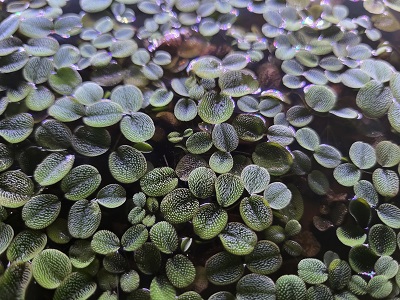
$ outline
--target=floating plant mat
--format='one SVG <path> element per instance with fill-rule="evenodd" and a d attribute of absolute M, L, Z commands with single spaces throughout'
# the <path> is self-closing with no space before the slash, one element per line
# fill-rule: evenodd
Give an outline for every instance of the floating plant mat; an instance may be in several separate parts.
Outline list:
<path fill-rule="evenodd" d="M 174 0 L 49 0 L 19 1 L 5 0 L 0 8 L 0 299 L 202 300 L 400 299 L 400 204 L 399 200 L 400 144 L 400 0 L 325 1 L 295 0 Z"/>

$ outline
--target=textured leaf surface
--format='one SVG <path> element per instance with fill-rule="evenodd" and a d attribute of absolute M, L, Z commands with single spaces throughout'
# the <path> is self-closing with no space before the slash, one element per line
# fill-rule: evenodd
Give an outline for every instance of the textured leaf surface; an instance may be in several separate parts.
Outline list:
<path fill-rule="evenodd" d="M 37 283 L 43 287 L 47 289 L 54 289 L 58 287 L 67 276 L 71 273 L 72 267 L 71 263 L 67 255 L 60 251 L 55 249 L 46 249 L 40 253 L 33 259 L 32 264 L 33 275 Z"/>
<path fill-rule="evenodd" d="M 244 272 L 244 266 L 242 261 L 240 257 L 226 252 L 219 252 L 208 259 L 205 265 L 207 277 L 209 281 L 216 285 L 226 285 L 235 282 L 240 279 Z"/>
<path fill-rule="evenodd" d="M 131 183 L 136 181 L 145 174 L 147 167 L 147 163 L 145 158 L 143 154 L 137 150 L 130 146 L 126 145 L 122 145 L 115 151 L 110 154 L 108 161 L 109 168 L 111 173 L 114 178 L 120 182 L 125 183 Z"/>
<path fill-rule="evenodd" d="M 33 229 L 42 229 L 48 226 L 55 221 L 59 214 L 61 210 L 61 203 L 58 198 L 58 197 L 52 194 L 42 194 L 33 197 L 25 204 L 22 210 L 22 218 L 26 226 Z"/>
<path fill-rule="evenodd" d="M 34 185 L 31 179 L 27 175 L 20 171 L 7 171 L 0 174 L 0 205 L 13 208 L 23 206 L 30 198 L 34 192 Z"/>
<path fill-rule="evenodd" d="M 229 252 L 236 255 L 246 255 L 252 252 L 257 242 L 257 235 L 250 229 L 244 225 L 240 223 L 236 222 L 230 222 L 219 235 L 219 237 L 225 249 Z"/>
<path fill-rule="evenodd" d="M 84 239 L 89 237 L 93 235 L 96 231 L 100 224 L 101 218 L 101 213 L 99 205 L 95 202 L 86 200 L 79 200 L 72 206 L 69 212 L 68 217 L 68 230 L 72 237 Z"/>
<path fill-rule="evenodd" d="M 6 253 L 8 261 L 26 261 L 30 260 L 36 256 L 39 252 L 43 250 L 47 242 L 47 238 L 46 234 L 38 231 L 28 230 L 24 230 L 17 234 L 12 241 L 9 246 Z"/>
<path fill-rule="evenodd" d="M 88 275 L 78 272 L 73 272 L 67 277 L 55 291 L 53 299 L 56 300 L 79 299 L 88 299 L 96 290 L 97 284 L 93 281 L 91 279 Z"/>
<path fill-rule="evenodd" d="M 46 157 L 36 168 L 34 174 L 34 178 L 40 185 L 45 186 L 51 185 L 61 180 L 65 177 L 72 168 L 75 158 L 75 156 L 71 154 L 52 153 Z"/>

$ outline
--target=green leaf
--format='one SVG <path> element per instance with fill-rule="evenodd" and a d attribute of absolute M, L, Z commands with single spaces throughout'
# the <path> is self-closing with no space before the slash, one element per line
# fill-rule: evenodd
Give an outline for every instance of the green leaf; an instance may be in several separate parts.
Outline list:
<path fill-rule="evenodd" d="M 260 116 L 252 114 L 238 114 L 232 123 L 232 124 L 237 134 L 240 139 L 245 141 L 252 142 L 260 140 L 264 135 L 267 129 L 266 127 L 266 123 L 264 118 Z"/>
<path fill-rule="evenodd" d="M 265 240 L 259 240 L 255 246 L 253 251 L 249 254 L 245 256 L 245 260 L 246 266 L 250 271 L 255 273 L 260 274 L 266 275 L 274 273 L 280 268 L 283 262 L 279 247 L 271 241 Z"/>
<path fill-rule="evenodd" d="M 160 168 L 156 168 L 152 170 L 143 176 L 140 180 L 140 185 L 142 190 L 146 195 L 151 196 L 164 196 L 170 192 L 175 189 L 178 183 L 178 180 L 173 169 L 168 167 L 164 167 Z"/>
<path fill-rule="evenodd" d="M 123 109 L 120 105 L 109 100 L 102 100 L 91 105 L 86 108 L 86 117 L 83 118 L 83 122 L 87 125 L 93 127 L 107 127 L 113 125 L 117 123 L 121 120 L 122 116 Z"/>
<path fill-rule="evenodd" d="M 39 127 L 36 128 L 35 133 L 35 139 L 38 144 L 43 147 L 56 150 L 63 149 L 67 149 L 71 144 L 72 134 L 70 130 L 65 124 L 58 121 L 50 119 L 45 119 Z"/>
<path fill-rule="evenodd" d="M 113 0 L 102 0 L 94 2 L 89 0 L 80 0 L 79 3 L 81 8 L 86 12 L 91 13 L 95 13 L 103 11 L 109 7 L 111 5 L 112 1 Z"/>
<path fill-rule="evenodd" d="M 23 75 L 26 80 L 35 84 L 40 84 L 46 82 L 48 79 L 53 70 L 53 64 L 51 60 L 47 58 L 43 57 L 44 58 L 38 57 L 32 57 L 27 63 L 24 67 L 23 71 Z"/>
<path fill-rule="evenodd" d="M 75 64 L 79 61 L 80 57 L 80 52 L 78 48 L 74 46 L 70 45 L 62 45 L 58 50 L 56 54 L 53 57 L 53 63 L 55 67 L 59 69 L 59 68 L 68 67 Z"/>
<path fill-rule="evenodd" d="M 348 260 L 351 267 L 356 273 L 366 272 L 370 272 L 373 270 L 375 262 L 376 262 L 378 258 L 379 257 L 374 254 L 372 250 L 364 245 L 358 245 L 350 249 L 349 256 L 349 260 Z"/>
<path fill-rule="evenodd" d="M 138 180 L 145 174 L 147 167 L 147 162 L 143 154 L 132 147 L 127 145 L 122 145 L 115 151 L 110 154 L 108 161 L 109 168 L 111 173 L 114 178 L 120 182 L 125 183 L 130 183 L 134 182 Z"/>
<path fill-rule="evenodd" d="M 218 235 L 225 227 L 227 223 L 228 219 L 228 215 L 226 211 L 214 204 L 209 203 L 203 205 L 199 207 L 194 216 L 192 222 L 194 231 L 196 235 L 203 239 L 211 239 Z"/>
<path fill-rule="evenodd" d="M 74 201 L 86 198 L 94 192 L 100 186 L 101 180 L 101 176 L 98 170 L 93 166 L 83 164 L 85 165 L 80 165 L 74 168 L 62 179 L 61 184 L 61 188 L 64 193 L 64 197 L 70 200 L 74 200 Z"/>
<path fill-rule="evenodd" d="M 95 257 L 96 253 L 92 250 L 91 245 L 89 240 L 75 240 L 75 242 L 70 246 L 69 251 L 69 257 L 73 266 L 79 269 L 87 267 L 95 260 Z"/>
<path fill-rule="evenodd" d="M 312 172 L 308 174 L 307 179 L 308 184 L 311 190 L 315 193 L 319 195 L 326 195 L 329 189 L 329 182 L 325 174 L 318 170 L 313 170 Z"/>
<path fill-rule="evenodd" d="M 12 240 L 14 236 L 14 231 L 12 227 L 12 226 L 9 225 L 2 222 L 0 222 L 0 254 L 1 254 L 5 251 L 6 251 Z"/>
<path fill-rule="evenodd" d="M 211 149 L 212 145 L 211 135 L 209 133 L 201 131 L 202 132 L 197 132 L 192 135 L 187 139 L 186 144 L 187 149 L 190 153 L 195 154 L 201 154 L 206 152 Z"/>
<path fill-rule="evenodd" d="M 212 56 L 203 56 L 192 62 L 190 66 L 192 71 L 199 77 L 208 79 L 215 78 L 219 77 L 222 73 L 222 65 L 221 61 L 217 58 Z"/>
<path fill-rule="evenodd" d="M 75 99 L 80 103 L 84 105 L 90 105 L 95 103 L 99 101 L 103 98 L 104 92 L 100 85 L 97 85 L 99 84 L 93 82 L 87 81 L 82 84 L 75 89 L 74 94 Z"/>
<path fill-rule="evenodd" d="M 10 148 L 6 145 L 2 143 L 0 143 L 0 172 L 2 172 L 6 170 L 10 167 L 11 167 L 14 161 L 13 155 Z"/>
<path fill-rule="evenodd" d="M 138 249 L 147 241 L 148 237 L 148 231 L 144 225 L 142 224 L 136 224 L 126 230 L 121 239 L 121 244 L 125 251 L 135 251 Z"/>
<path fill-rule="evenodd" d="M 394 171 L 380 168 L 378 168 L 373 172 L 372 177 L 372 181 L 374 185 L 374 186 L 379 194 L 386 197 L 394 197 L 398 194 L 399 190 L 399 177 Z"/>
<path fill-rule="evenodd" d="M 76 152 L 85 156 L 92 157 L 101 155 L 108 151 L 111 144 L 111 136 L 107 130 L 103 128 L 95 128 L 84 125 L 76 127 L 74 134 L 72 138 L 72 146 Z"/>
<path fill-rule="evenodd" d="M 241 70 L 239 71 L 229 71 L 225 72 L 219 77 L 218 84 L 221 89 L 221 93 L 230 96 L 235 97 L 239 97 L 250 94 L 254 92 L 259 88 L 259 84 L 255 77 L 253 73 L 247 70 Z"/>
<path fill-rule="evenodd" d="M 53 93 L 47 88 L 43 86 L 40 86 L 35 89 L 31 89 L 29 93 L 25 99 L 25 103 L 27 107 L 31 110 L 36 111 L 42 111 L 48 108 L 54 103 L 55 97 Z"/>
<path fill-rule="evenodd" d="M 122 40 L 114 41 L 110 47 L 110 52 L 113 57 L 118 58 L 123 58 L 131 56 L 135 51 L 138 47 L 137 43 L 133 40 L 128 39 L 130 40 Z"/>
<path fill-rule="evenodd" d="M 314 85 L 310 85 L 304 88 L 305 92 L 305 100 L 308 106 L 309 106 L 313 109 L 318 112 L 327 112 L 331 110 L 335 105 L 337 100 L 337 96 L 334 90 L 325 86 Z"/>
<path fill-rule="evenodd" d="M 253 231 L 242 224 L 237 222 L 230 222 L 219 235 L 219 237 L 226 251 L 227 251 L 235 255 L 246 255 L 252 252 L 257 242 L 257 235 Z"/>
<path fill-rule="evenodd" d="M 328 168 L 334 168 L 336 167 L 340 164 L 342 156 L 340 152 L 334 147 L 329 145 L 323 144 L 322 144 L 316 148 L 314 153 L 313 155 L 316 161 L 322 166 Z"/>
<path fill-rule="evenodd" d="M 356 102 L 357 106 L 361 109 L 366 116 L 370 118 L 379 118 L 383 116 L 388 110 L 392 101 L 393 96 L 389 87 L 386 87 L 381 83 L 375 80 L 371 80 L 360 89 L 357 94 L 356 98 Z"/>
<path fill-rule="evenodd" d="M 120 185 L 118 184 L 110 184 L 105 186 L 97 193 L 96 197 L 96 201 L 101 205 L 108 208 L 115 208 L 120 206 L 125 203 L 126 199 L 126 192 L 124 188 Z"/>
<path fill-rule="evenodd" d="M 366 73 L 363 71 L 359 69 L 349 69 L 342 73 L 341 76 L 341 80 L 344 85 L 351 88 L 361 88 L 370 81 L 370 76 Z"/>
<path fill-rule="evenodd" d="M 171 102 L 173 98 L 173 92 L 162 88 L 155 90 L 153 94 L 151 96 L 149 100 L 149 103 L 154 107 L 161 107 L 165 106 Z"/>
<path fill-rule="evenodd" d="M 0 40 L 3 40 L 7 38 L 12 36 L 17 30 L 19 26 L 20 22 L 20 16 L 16 14 L 11 14 L 6 18 L 1 21 L 0 26 Z"/>
<path fill-rule="evenodd" d="M 350 158 L 352 161 L 358 168 L 363 169 L 368 169 L 375 165 L 377 156 L 376 158 L 375 150 L 372 146 L 366 143 L 357 141 L 359 142 L 354 142 L 351 146 L 349 150 L 349 154 Z"/>
<path fill-rule="evenodd" d="M 338 227 L 336 231 L 336 234 L 338 238 L 344 245 L 352 247 L 365 243 L 367 236 L 364 231 L 360 226 L 352 224 L 346 224 L 346 225 Z"/>
<path fill-rule="evenodd" d="M 178 237 L 177 233 L 175 229 L 172 225 L 165 221 L 162 221 L 155 224 L 150 230 L 150 238 L 151 240 L 161 252 L 168 254 L 172 253 L 177 249 L 178 245 Z"/>
<path fill-rule="evenodd" d="M 380 299 L 385 298 L 391 294 L 393 288 L 393 284 L 389 281 L 387 277 L 383 275 L 376 275 L 368 282 L 367 289 L 368 292 L 372 297 Z"/>
<path fill-rule="evenodd" d="M 293 162 L 293 158 L 289 151 L 285 148 L 277 143 L 267 142 L 262 142 L 257 145 L 252 155 L 253 162 L 259 166 L 267 169 L 270 175 L 275 176 L 279 176 L 284 174 L 288 172 Z"/>
<path fill-rule="evenodd" d="M 121 85 L 113 89 L 111 93 L 110 100 L 120 105 L 126 113 L 135 112 L 139 111 L 142 107 L 143 103 L 143 95 L 140 89 L 133 85 Z"/>
<path fill-rule="evenodd" d="M 305 282 L 309 284 L 320 284 L 324 282 L 328 279 L 328 274 L 327 269 L 324 263 L 318 259 L 312 258 L 305 258 L 300 261 L 298 265 L 298 274 L 301 279 Z"/>
<path fill-rule="evenodd" d="M 383 167 L 392 167 L 400 163 L 400 147 L 396 144 L 389 141 L 381 141 L 376 145 L 376 149 L 377 162 Z"/>
<path fill-rule="evenodd" d="M 236 149 L 239 143 L 239 139 L 234 127 L 228 123 L 222 123 L 220 124 L 216 124 L 213 129 L 212 134 L 212 140 L 214 145 L 217 149 L 221 151 L 230 152 Z"/>
<path fill-rule="evenodd" d="M 312 300 L 324 299 L 329 300 L 334 300 L 334 298 L 330 289 L 326 286 L 322 284 L 318 284 L 310 287 L 307 290 L 307 299 Z"/>
<path fill-rule="evenodd" d="M 394 69 L 392 65 L 387 62 L 382 60 L 372 59 L 366 59 L 361 62 L 360 68 L 375 80 L 382 83 L 390 80 L 395 70 Z"/>
<path fill-rule="evenodd" d="M 130 115 L 123 117 L 120 124 L 121 132 L 126 138 L 132 142 L 137 143 L 144 142 L 152 138 L 155 132 L 155 128 L 153 120 L 147 115 L 143 113 L 139 112 L 135 112 Z"/>
<path fill-rule="evenodd" d="M 130 270 L 130 271 L 125 273 L 121 275 L 120 280 L 120 282 L 121 288 L 124 292 L 129 293 L 139 288 L 140 281 L 140 277 L 138 273 L 134 270 Z"/>
<path fill-rule="evenodd" d="M 161 261 L 161 254 L 157 247 L 152 243 L 148 242 L 145 243 L 138 249 L 134 252 L 134 259 L 137 266 L 139 270 L 143 273 L 147 275 L 151 275 L 157 273 L 160 267 Z"/>
<path fill-rule="evenodd" d="M 303 148 L 311 151 L 315 151 L 320 144 L 320 140 L 319 136 L 316 131 L 310 128 L 306 127 L 300 129 L 296 131 L 296 140 Z"/>
<path fill-rule="evenodd" d="M 169 280 L 175 287 L 179 288 L 183 288 L 189 285 L 193 282 L 195 278 L 196 272 L 195 268 L 192 262 L 185 256 L 181 254 L 178 254 L 173 257 L 168 259 L 166 263 L 166 274 Z"/>
<path fill-rule="evenodd" d="M 127 268 L 128 262 L 124 256 L 118 252 L 113 252 L 111 253 L 106 255 L 103 259 L 103 263 L 104 269 L 108 272 L 113 274 L 126 272 L 128 270 Z M 116 277 L 116 286 L 118 283 L 118 277 Z"/>
<path fill-rule="evenodd" d="M 266 276 L 257 274 L 247 274 L 241 278 L 238 282 L 236 286 L 237 294 L 236 296 L 238 300 L 253 300 L 260 299 L 271 300 L 275 299 L 275 285 L 272 279 Z"/>
<path fill-rule="evenodd" d="M 54 289 L 58 287 L 67 276 L 71 273 L 72 267 L 71 263 L 67 255 L 60 251 L 56 249 L 46 249 L 40 253 L 33 259 L 32 264 L 33 276 L 38 284 L 47 289 Z M 53 262 L 57 262 L 56 264 Z"/>
<path fill-rule="evenodd" d="M 270 175 L 267 169 L 263 167 L 256 165 L 248 165 L 242 170 L 241 177 L 245 188 L 249 194 L 254 194 L 262 192 L 266 189 L 269 183 L 270 179 Z"/>
<path fill-rule="evenodd" d="M 69 95 L 73 93 L 76 87 L 82 83 L 82 79 L 79 73 L 75 70 L 69 67 L 64 67 L 57 70 L 56 74 L 51 74 L 48 81 L 51 88 L 56 92 L 62 95 Z"/>
<path fill-rule="evenodd" d="M 29 55 L 41 57 L 44 56 L 49 56 L 53 55 L 58 51 L 59 47 L 60 47 L 58 42 L 55 38 L 47 36 L 48 37 L 29 39 L 23 46 L 25 50 Z"/>
<path fill-rule="evenodd" d="M 216 176 L 213 170 L 209 168 L 204 167 L 200 167 L 193 170 L 189 175 L 188 179 L 188 183 L 189 189 L 195 197 L 203 199 L 210 197 L 214 192 L 214 184 L 216 180 Z"/>
<path fill-rule="evenodd" d="M 23 68 L 27 63 L 29 59 L 27 53 L 24 51 L 18 51 L 5 56 L 0 56 L 0 72 L 3 73 L 10 73 L 15 72 Z"/>
<path fill-rule="evenodd" d="M 252 229 L 256 231 L 261 231 L 265 229 L 271 225 L 273 218 L 272 211 L 268 204 L 267 200 L 263 197 L 258 195 L 252 195 L 249 197 L 247 197 L 241 200 L 240 205 L 240 214 L 245 224 Z"/>
<path fill-rule="evenodd" d="M 42 194 L 33 197 L 24 205 L 21 216 L 26 226 L 32 229 L 41 229 L 45 228 L 55 221 L 59 214 L 61 210 L 61 203 L 58 198 L 58 197 L 52 194 Z"/>
<path fill-rule="evenodd" d="M 243 182 L 240 177 L 229 173 L 218 176 L 215 182 L 215 190 L 217 202 L 223 207 L 227 207 L 235 203 L 239 199 L 243 192 L 244 188 Z"/>
<path fill-rule="evenodd" d="M 210 156 L 209 163 L 211 169 L 217 173 L 221 174 L 229 172 L 232 168 L 234 163 L 232 155 L 228 152 L 220 151 L 216 151 Z"/>
<path fill-rule="evenodd" d="M 174 300 L 176 297 L 176 293 L 175 289 L 169 281 L 165 276 L 157 276 L 152 279 L 150 286 L 150 296 L 152 300 Z"/>
<path fill-rule="evenodd" d="M 100 230 L 95 233 L 92 238 L 91 245 L 91 249 L 92 247 L 93 251 L 99 254 L 106 255 L 114 252 L 118 250 L 120 246 L 120 241 L 118 237 L 113 232 L 106 230 Z"/>
<path fill-rule="evenodd" d="M 46 228 L 46 232 L 50 240 L 58 244 L 64 244 L 68 243 L 71 239 L 71 237 L 68 231 L 67 222 L 67 220 L 62 218 L 58 218 Z"/>
<path fill-rule="evenodd" d="M 236 299 L 234 295 L 229 292 L 225 291 L 221 291 L 213 294 L 207 299 L 210 300 L 234 300 Z"/>
<path fill-rule="evenodd" d="M 20 171 L 16 170 L 17 171 L 7 171 L 0 174 L 0 205 L 6 207 L 14 208 L 22 206 L 30 199 L 34 192 L 34 184 L 30 178 L 27 175 Z"/>
<path fill-rule="evenodd" d="M 34 258 L 37 254 L 43 250 L 46 245 L 47 241 L 47 236 L 43 233 L 38 231 L 30 230 L 23 230 L 16 235 L 9 245 L 6 254 L 9 261 L 13 262 L 28 261 Z"/>
<path fill-rule="evenodd" d="M 282 209 L 289 205 L 290 202 L 292 198 L 292 194 L 290 190 L 288 189 L 286 185 L 280 182 L 274 182 L 270 184 L 269 184 L 266 189 L 265 189 L 263 194 L 270 207 L 273 209 L 278 209 L 276 210 Z"/>
<path fill-rule="evenodd" d="M 331 288 L 335 290 L 340 290 L 344 288 L 348 283 L 350 281 L 351 275 L 351 269 L 349 265 L 346 261 L 338 259 L 334 259 L 329 265 L 328 270 L 328 277 Z"/>
<path fill-rule="evenodd" d="M 306 285 L 302 279 L 295 275 L 284 275 L 279 277 L 275 283 L 277 299 L 281 299 L 284 300 L 289 299 L 306 300 Z"/>
<path fill-rule="evenodd" d="M 199 207 L 199 201 L 193 197 L 189 189 L 183 188 L 176 188 L 168 193 L 162 200 L 160 204 L 160 210 L 163 215 L 165 220 L 173 224 L 179 223 L 183 223 L 191 220 L 195 212 Z"/>
<path fill-rule="evenodd" d="M 181 121 L 187 122 L 193 120 L 197 115 L 197 106 L 195 101 L 191 99 L 185 98 L 180 98 L 176 103 L 174 109 L 174 114 L 177 119 Z"/>
<path fill-rule="evenodd" d="M 28 286 L 32 278 L 32 268 L 30 263 L 26 262 L 21 262 L 17 263 L 12 263 L 5 271 L 0 278 L 0 293 L 4 299 L 25 299 Z"/>
<path fill-rule="evenodd" d="M 365 199 L 371 207 L 375 207 L 378 203 L 378 195 L 372 183 L 366 180 L 361 180 L 355 184 L 354 187 L 354 191 L 355 195 L 359 198 Z"/>
<path fill-rule="evenodd" d="M 370 229 L 368 236 L 369 246 L 372 251 L 377 255 L 381 256 L 385 255 L 389 256 L 393 254 L 396 249 L 396 234 L 393 229 L 386 225 L 382 224 L 374 224 Z"/>
<path fill-rule="evenodd" d="M 69 212 L 68 217 L 68 230 L 72 237 L 84 239 L 89 237 L 93 235 L 96 231 L 100 224 L 101 218 L 101 211 L 99 206 L 96 202 L 85 200 L 79 200 L 73 204 Z"/>
<path fill-rule="evenodd" d="M 73 272 L 67 277 L 55 291 L 53 299 L 56 300 L 64 300 L 76 298 L 77 299 L 87 299 L 95 293 L 97 286 L 95 282 L 90 279 L 89 275 L 88 275 L 77 272 Z"/>
<path fill-rule="evenodd" d="M 392 228 L 399 229 L 400 227 L 400 208 L 392 204 L 387 203 L 383 203 L 378 207 L 377 212 L 378 216 L 383 223 L 391 227 Z"/>
<path fill-rule="evenodd" d="M 55 101 L 55 102 L 48 110 L 49 115 L 60 121 L 65 122 L 71 122 L 76 120 L 80 118 L 84 115 L 85 111 L 85 107 L 77 102 L 73 98 L 67 97 L 63 97 Z"/>
<path fill-rule="evenodd" d="M 207 279 L 212 283 L 216 285 L 227 285 L 235 282 L 240 279 L 244 272 L 244 266 L 242 260 L 239 256 L 234 255 L 224 251 L 219 253 L 215 254 L 208 259 L 205 264 Z"/>
<path fill-rule="evenodd" d="M 228 120 L 232 116 L 234 108 L 234 102 L 230 96 L 228 95 L 219 94 L 213 91 L 205 93 L 200 102 L 198 106 L 198 114 L 203 121 L 212 124 L 217 124 L 222 123 Z"/>
<path fill-rule="evenodd" d="M 364 295 L 368 292 L 366 290 L 367 286 L 367 282 L 359 275 L 353 275 L 350 280 L 348 284 L 348 287 L 351 292 L 356 295 Z"/>
<path fill-rule="evenodd" d="M 59 181 L 68 174 L 72 167 L 75 159 L 74 155 L 65 154 L 57 153 L 51 153 L 37 166 L 34 172 L 34 178 L 40 185 L 45 186 L 51 185 Z"/>
<path fill-rule="evenodd" d="M 21 142 L 27 138 L 31 134 L 33 130 L 34 121 L 32 116 L 28 113 L 20 113 L 4 119 L 0 121 L 0 136 L 10 143 L 17 143 Z"/>
<path fill-rule="evenodd" d="M 395 277 L 398 272 L 399 268 L 399 265 L 397 261 L 390 256 L 381 256 L 376 262 L 374 266 L 377 275 L 383 275 L 387 277 L 389 279 Z"/>
<path fill-rule="evenodd" d="M 360 180 L 361 176 L 361 171 L 354 165 L 350 163 L 343 163 L 345 164 L 341 164 L 334 169 L 333 174 L 334 178 L 336 179 L 338 183 L 344 186 L 353 186 Z"/>

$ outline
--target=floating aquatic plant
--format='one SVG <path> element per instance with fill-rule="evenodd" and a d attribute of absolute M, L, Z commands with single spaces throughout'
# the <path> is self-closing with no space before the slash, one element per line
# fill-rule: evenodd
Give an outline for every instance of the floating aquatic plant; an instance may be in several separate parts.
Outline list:
<path fill-rule="evenodd" d="M 29 299 L 33 293 L 43 295 L 43 299 L 210 299 L 398 299 L 400 286 L 398 258 L 400 242 L 399 172 L 400 168 L 400 96 L 399 53 L 393 35 L 399 32 L 399 0 L 341 1 L 259 1 L 243 0 L 221 1 L 197 0 L 158 1 L 118 0 L 5 1 L 1 6 L 0 35 L 0 293 L 4 299 Z M 327 245 L 321 234 L 331 234 Z M 326 254 L 319 253 L 323 241 Z M 314 236 L 313 224 L 320 233 Z"/>

